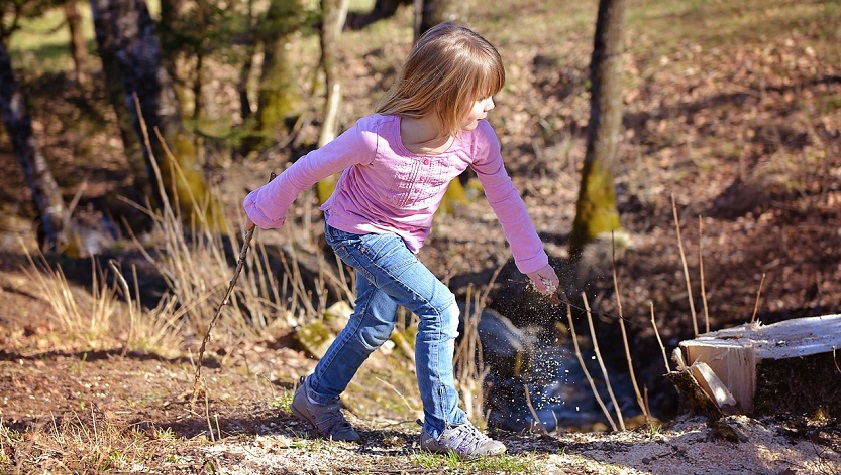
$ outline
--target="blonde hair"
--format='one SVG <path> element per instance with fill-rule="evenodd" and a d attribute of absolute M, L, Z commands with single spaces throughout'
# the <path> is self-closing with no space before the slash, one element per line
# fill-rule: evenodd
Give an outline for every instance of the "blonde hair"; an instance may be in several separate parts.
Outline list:
<path fill-rule="evenodd" d="M 436 113 L 444 133 L 455 138 L 461 129 L 461 124 L 475 102 L 496 95 L 502 88 L 505 81 L 505 72 L 501 56 L 495 47 L 482 36 L 467 28 L 452 22 L 446 22 L 437 25 L 425 32 L 414 46 L 395 84 L 377 109 L 378 113 L 421 119 L 431 113 Z"/>

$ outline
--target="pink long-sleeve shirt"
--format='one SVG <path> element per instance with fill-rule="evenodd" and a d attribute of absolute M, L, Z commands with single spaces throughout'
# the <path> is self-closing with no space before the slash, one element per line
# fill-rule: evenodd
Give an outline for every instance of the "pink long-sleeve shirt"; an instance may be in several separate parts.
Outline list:
<path fill-rule="evenodd" d="M 246 197 L 243 205 L 248 218 L 261 228 L 281 227 L 285 222 L 287 211 L 302 190 L 331 175 L 342 172 L 332 196 L 321 206 L 327 223 L 338 229 L 359 234 L 392 232 L 400 235 L 410 251 L 416 253 L 421 249 L 431 229 L 434 214 L 439 206 L 449 183 L 469 166 L 477 173 L 489 203 L 498 217 L 518 268 L 523 273 L 535 272 L 548 264 L 548 258 L 522 200 L 505 169 L 498 139 L 491 125 L 483 119 L 474 131 L 464 131 L 445 152 L 434 155 L 418 155 L 409 151 L 400 140 L 400 116 L 375 114 L 361 119 L 354 126 L 326 145 L 303 156 L 271 182 L 252 191 Z"/>

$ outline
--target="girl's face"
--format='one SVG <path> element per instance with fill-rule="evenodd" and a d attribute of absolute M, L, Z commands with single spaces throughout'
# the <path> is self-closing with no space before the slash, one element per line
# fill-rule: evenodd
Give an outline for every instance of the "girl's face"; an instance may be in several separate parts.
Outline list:
<path fill-rule="evenodd" d="M 492 97 L 488 97 L 474 102 L 472 107 L 468 112 L 462 124 L 462 130 L 469 131 L 475 130 L 478 126 L 479 121 L 486 118 L 488 112 L 493 109 L 495 105 Z"/>

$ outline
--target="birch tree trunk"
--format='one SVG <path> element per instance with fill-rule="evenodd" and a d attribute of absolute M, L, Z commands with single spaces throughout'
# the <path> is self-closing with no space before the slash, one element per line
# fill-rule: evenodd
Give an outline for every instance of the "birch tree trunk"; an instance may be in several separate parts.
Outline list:
<path fill-rule="evenodd" d="M 64 229 L 69 217 L 61 192 L 34 137 L 31 122 L 26 105 L 26 100 L 18 88 L 14 76 L 10 57 L 4 42 L 0 42 L 0 108 L 6 130 L 11 140 L 15 155 L 23 170 L 25 178 L 38 212 L 45 246 L 49 250 L 53 250 L 66 241 Z"/>

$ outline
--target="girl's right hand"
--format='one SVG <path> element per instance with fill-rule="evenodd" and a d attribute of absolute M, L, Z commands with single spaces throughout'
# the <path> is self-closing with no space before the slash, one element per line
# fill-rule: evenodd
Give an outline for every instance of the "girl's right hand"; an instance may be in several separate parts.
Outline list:
<path fill-rule="evenodd" d="M 551 266 L 547 265 L 546 266 L 537 271 L 527 274 L 537 291 L 549 297 L 553 296 L 557 291 L 559 284 L 559 280 L 554 270 Z"/>

